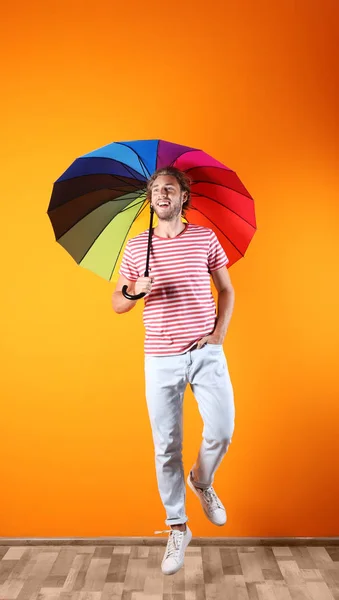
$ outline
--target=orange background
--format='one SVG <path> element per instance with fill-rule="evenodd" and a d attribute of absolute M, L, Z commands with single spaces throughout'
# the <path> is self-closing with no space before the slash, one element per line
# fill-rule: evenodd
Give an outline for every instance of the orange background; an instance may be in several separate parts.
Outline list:
<path fill-rule="evenodd" d="M 187 509 L 193 536 L 326 536 L 339 535 L 338 320 L 338 47 L 335 41 L 339 10 L 337 1 L 269 1 L 141 3 L 82 2 L 18 2 L 3 8 L 2 124 L 1 281 L 1 536 L 152 536 L 155 529 L 167 529 L 156 482 L 152 439 L 144 395 L 142 302 L 130 312 L 119 316 L 110 307 L 114 285 L 79 266 L 56 241 L 46 213 L 53 183 L 76 157 L 114 141 L 158 138 L 200 148 L 235 170 L 255 200 L 258 229 L 247 252 L 229 271 L 236 293 L 234 311 L 224 346 L 235 392 L 236 418 L 233 441 L 216 475 L 215 486 L 229 513 L 226 527 L 217 528 L 204 518 L 197 498 L 187 489 Z M 184 409 L 184 463 L 186 475 L 196 457 L 201 440 L 202 423 L 193 394 L 187 387 Z"/>

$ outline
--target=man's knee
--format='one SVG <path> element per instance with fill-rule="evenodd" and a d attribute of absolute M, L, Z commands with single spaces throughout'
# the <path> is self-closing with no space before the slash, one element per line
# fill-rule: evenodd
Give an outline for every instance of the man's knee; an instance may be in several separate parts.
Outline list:
<path fill-rule="evenodd" d="M 221 444 L 224 446 L 228 446 L 231 443 L 234 430 L 234 423 L 232 424 L 227 424 L 223 426 L 219 426 L 217 430 L 214 432 L 212 436 L 210 436 L 210 440 L 212 438 L 216 443 Z"/>
<path fill-rule="evenodd" d="M 229 445 L 230 445 L 232 441 L 232 437 L 228 436 L 227 437 L 223 437 L 220 441 L 222 445 L 225 449 L 227 449 Z"/>

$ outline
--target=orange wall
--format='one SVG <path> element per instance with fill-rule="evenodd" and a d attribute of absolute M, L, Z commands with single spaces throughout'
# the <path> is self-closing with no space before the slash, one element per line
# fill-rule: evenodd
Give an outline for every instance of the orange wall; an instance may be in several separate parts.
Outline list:
<path fill-rule="evenodd" d="M 224 346 L 235 391 L 236 421 L 233 442 L 215 477 L 216 488 L 227 508 L 229 521 L 221 531 L 204 519 L 195 496 L 187 490 L 187 511 L 194 536 L 330 536 L 339 534 L 337 458 L 339 453 L 338 316 L 338 48 L 335 37 L 339 11 L 337 0 L 280 2 L 241 0 L 236 2 L 130 3 L 70 1 L 40 3 L 20 1 L 6 6 L 1 44 L 6 57 L 2 68 L 1 125 L 2 132 L 1 273 L 1 495 L 0 502 L 1 536 L 97 536 L 152 535 L 155 529 L 165 529 L 165 514 L 157 490 L 151 433 L 144 396 L 142 303 L 126 315 L 116 315 L 110 306 L 114 285 L 79 267 L 55 240 L 46 212 L 54 182 L 76 157 L 116 140 L 159 138 L 201 148 L 236 171 L 255 199 L 258 229 L 244 259 L 231 266 L 230 275 L 236 291 L 235 308 Z M 184 462 L 186 474 L 194 461 L 201 441 L 202 422 L 193 396 L 188 388 L 184 408 Z"/>

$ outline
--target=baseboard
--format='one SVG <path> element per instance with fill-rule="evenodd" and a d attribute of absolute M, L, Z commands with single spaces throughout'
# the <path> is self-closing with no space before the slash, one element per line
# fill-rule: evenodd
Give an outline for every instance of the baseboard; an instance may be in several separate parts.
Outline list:
<path fill-rule="evenodd" d="M 164 545 L 167 543 L 167 533 L 161 536 L 147 537 L 114 537 L 80 538 L 34 538 L 0 537 L 0 546 L 55 546 L 66 545 L 79 546 L 89 545 L 93 546 L 108 545 L 116 546 L 120 545 L 124 546 L 139 545 L 151 546 Z M 193 537 L 190 546 L 298 546 L 327 546 L 332 545 L 339 546 L 339 537 L 250 537 Z"/>

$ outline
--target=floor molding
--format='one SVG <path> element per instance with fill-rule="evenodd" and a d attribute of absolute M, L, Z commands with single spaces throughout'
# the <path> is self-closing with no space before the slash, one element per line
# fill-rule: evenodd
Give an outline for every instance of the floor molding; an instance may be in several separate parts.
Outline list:
<path fill-rule="evenodd" d="M 62 538 L 36 538 L 0 537 L 0 546 L 21 546 L 50 545 L 54 546 L 65 545 L 80 546 L 89 545 L 98 546 L 102 545 L 147 546 L 153 546 L 166 545 L 168 537 L 166 533 L 161 536 L 147 537 L 122 537 L 72 538 L 68 537 Z M 328 546 L 332 545 L 339 546 L 339 537 L 197 537 L 193 536 L 190 546 Z"/>

